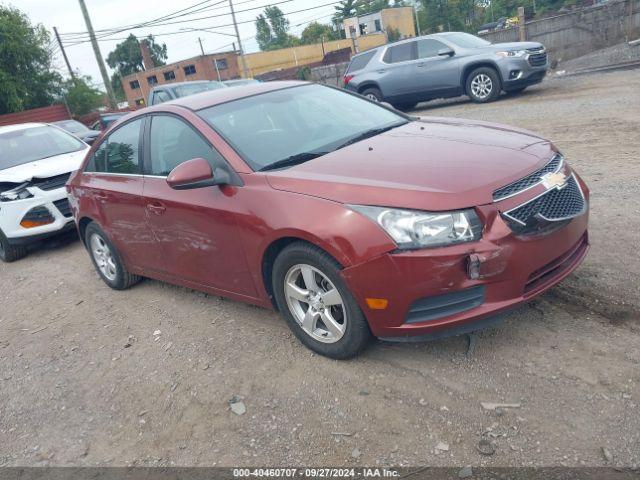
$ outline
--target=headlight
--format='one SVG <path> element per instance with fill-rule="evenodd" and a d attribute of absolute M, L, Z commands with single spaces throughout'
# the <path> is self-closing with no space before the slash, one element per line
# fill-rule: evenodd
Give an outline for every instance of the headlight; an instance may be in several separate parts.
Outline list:
<path fill-rule="evenodd" d="M 384 229 L 401 249 L 412 249 L 441 246 L 478 240 L 481 236 L 482 225 L 478 217 L 473 209 L 451 212 L 429 212 L 369 206 L 351 205 L 349 207 L 373 220 Z"/>
<path fill-rule="evenodd" d="M 525 56 L 528 52 L 525 50 L 514 50 L 510 51 L 502 51 L 496 52 L 496 56 L 497 55 L 501 57 L 521 57 Z"/>

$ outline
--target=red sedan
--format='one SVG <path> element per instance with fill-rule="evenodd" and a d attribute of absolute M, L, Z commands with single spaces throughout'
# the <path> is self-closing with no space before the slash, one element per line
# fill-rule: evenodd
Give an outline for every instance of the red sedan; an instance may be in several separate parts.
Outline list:
<path fill-rule="evenodd" d="M 562 280 L 580 264 L 587 252 L 588 188 L 553 145 L 529 131 L 494 124 L 439 118 L 412 118 L 348 92 L 302 82 L 276 82 L 208 92 L 143 109 L 123 118 L 97 143 L 67 187 L 79 232 L 102 279 L 113 289 L 126 289 L 145 276 L 281 311 L 296 336 L 313 351 L 334 358 L 347 358 L 360 352 L 374 336 L 389 340 L 418 339 L 475 330 L 493 321 L 496 315 L 536 296 Z"/>

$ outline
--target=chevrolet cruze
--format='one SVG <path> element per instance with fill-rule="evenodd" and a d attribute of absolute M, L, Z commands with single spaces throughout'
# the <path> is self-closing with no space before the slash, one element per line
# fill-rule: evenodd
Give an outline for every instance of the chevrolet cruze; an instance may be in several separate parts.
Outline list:
<path fill-rule="evenodd" d="M 441 118 L 412 118 L 351 93 L 303 82 L 273 82 L 236 89 L 214 90 L 141 110 L 123 118 L 94 147 L 67 186 L 79 233 L 100 276 L 112 289 L 126 289 L 145 276 L 280 311 L 300 341 L 319 354 L 344 359 L 360 352 L 373 337 L 404 341 L 475 330 L 492 321 L 495 316 L 538 295 L 568 276 L 587 254 L 588 188 L 552 143 L 528 131 L 494 124 Z"/>

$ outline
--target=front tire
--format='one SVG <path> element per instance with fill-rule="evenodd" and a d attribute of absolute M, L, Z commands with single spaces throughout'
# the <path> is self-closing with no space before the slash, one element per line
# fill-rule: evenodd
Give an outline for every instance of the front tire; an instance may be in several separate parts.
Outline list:
<path fill-rule="evenodd" d="M 466 84 L 466 93 L 471 99 L 473 101 L 477 103 L 487 103 L 496 100 L 500 94 L 501 86 L 498 74 L 493 68 L 486 67 L 482 67 L 475 70 L 468 76 Z"/>
<path fill-rule="evenodd" d="M 272 286 L 278 308 L 296 337 L 307 347 L 324 356 L 335 359 L 344 359 L 356 356 L 369 344 L 372 337 L 368 324 L 361 310 L 340 275 L 341 266 L 328 254 L 315 246 L 302 242 L 296 242 L 286 247 L 275 260 L 272 277 Z"/>
<path fill-rule="evenodd" d="M 10 244 L 7 238 L 0 229 L 0 258 L 3 262 L 10 263 L 18 260 L 26 256 L 28 252 L 25 246 L 15 246 Z"/>
<path fill-rule="evenodd" d="M 123 290 L 132 286 L 140 281 L 141 277 L 129 273 L 126 269 L 117 250 L 100 227 L 95 223 L 90 223 L 85 230 L 85 243 L 97 272 L 105 283 L 114 290 Z"/>

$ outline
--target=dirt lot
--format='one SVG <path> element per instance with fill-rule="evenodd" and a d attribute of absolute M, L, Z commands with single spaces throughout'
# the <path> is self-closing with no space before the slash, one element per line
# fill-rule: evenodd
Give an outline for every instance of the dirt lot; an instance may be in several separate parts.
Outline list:
<path fill-rule="evenodd" d="M 585 263 L 566 283 L 509 316 L 503 327 L 480 334 L 474 357 L 466 359 L 464 337 L 418 345 L 376 344 L 357 360 L 342 362 L 321 358 L 302 347 L 275 313 L 148 280 L 126 292 L 113 292 L 102 284 L 78 241 L 51 243 L 18 263 L 0 266 L 0 465 L 418 465 L 605 465 L 604 448 L 615 466 L 640 466 L 640 158 L 640 70 L 550 80 L 518 97 L 505 97 L 492 105 L 475 105 L 459 100 L 426 106 L 419 114 L 464 117 L 509 123 L 541 132 L 553 140 L 592 187 L 591 253 Z M 480 401 L 519 403 L 521 408 L 485 412 Z M 481 456 L 475 448 L 482 437 L 494 442 L 497 450 L 493 456 Z M 228 401 L 235 396 L 243 400 L 247 412 L 240 417 L 229 410 Z"/>

